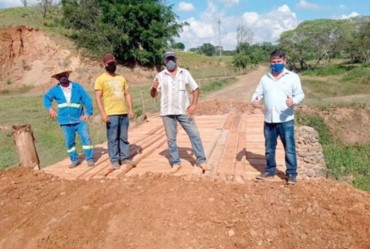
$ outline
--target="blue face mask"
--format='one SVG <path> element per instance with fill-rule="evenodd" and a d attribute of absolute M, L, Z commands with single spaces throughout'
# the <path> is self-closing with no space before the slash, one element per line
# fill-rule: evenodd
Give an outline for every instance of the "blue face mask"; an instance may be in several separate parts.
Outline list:
<path fill-rule="evenodd" d="M 166 68 L 170 71 L 171 71 L 175 70 L 176 66 L 177 66 L 175 61 L 171 60 L 169 60 L 166 64 Z"/>
<path fill-rule="evenodd" d="M 284 66 L 283 62 L 282 64 L 270 64 L 270 65 L 272 72 L 272 73 L 277 74 L 278 74 L 283 71 L 284 67 Z"/>

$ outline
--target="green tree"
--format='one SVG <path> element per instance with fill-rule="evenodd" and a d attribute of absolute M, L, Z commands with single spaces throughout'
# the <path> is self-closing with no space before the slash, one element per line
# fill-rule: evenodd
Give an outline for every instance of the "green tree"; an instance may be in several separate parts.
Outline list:
<path fill-rule="evenodd" d="M 178 49 L 183 51 L 185 49 L 185 45 L 183 43 L 179 42 L 175 43 L 171 46 L 171 47 L 175 49 Z"/>
<path fill-rule="evenodd" d="M 38 0 L 39 4 L 40 5 L 42 9 L 43 17 L 46 18 L 46 16 L 49 10 L 52 8 L 53 4 L 53 0 Z M 27 1 L 25 1 L 25 5 L 23 6 L 27 7 Z"/>
<path fill-rule="evenodd" d="M 140 65 L 149 67 L 158 66 L 162 63 L 162 54 L 164 49 L 172 42 L 174 37 L 178 36 L 184 24 L 178 23 L 175 15 L 172 10 L 172 6 L 167 6 L 160 0 L 62 0 L 64 16 L 63 22 L 65 27 L 73 30 L 72 36 L 80 47 L 88 49 L 92 54 L 99 55 L 109 52 L 113 52 L 121 63 L 131 66 Z"/>
<path fill-rule="evenodd" d="M 347 35 L 344 43 L 346 51 L 350 54 L 352 62 L 363 62 L 369 60 L 370 56 L 370 17 L 358 17 L 353 19 L 352 19 L 346 27 L 347 29 Z"/>
<path fill-rule="evenodd" d="M 276 47 L 270 43 L 264 42 L 266 43 L 258 44 L 254 44 L 252 45 L 248 43 L 241 43 L 237 46 L 236 53 L 233 58 L 233 66 L 237 68 L 242 68 L 242 69 L 246 68 L 248 64 L 253 65 L 257 65 L 257 64 L 262 62 L 266 62 L 269 60 L 269 56 L 270 54 Z"/>
<path fill-rule="evenodd" d="M 215 55 L 217 51 L 215 46 L 209 43 L 205 43 L 201 45 L 198 49 L 199 53 L 203 54 L 207 56 L 211 56 Z"/>
<path fill-rule="evenodd" d="M 238 53 L 233 56 L 232 64 L 234 68 L 239 69 L 243 69 L 247 68 L 248 63 L 249 65 L 250 58 L 244 54 L 240 53 Z"/>
<path fill-rule="evenodd" d="M 287 51 L 289 58 L 289 62 L 293 64 L 299 63 L 300 67 L 304 69 L 308 67 L 305 61 L 312 60 L 316 60 L 315 67 L 322 61 L 326 64 L 328 64 L 332 58 L 349 58 L 353 62 L 361 62 L 369 58 L 369 48 L 366 41 L 370 36 L 369 32 L 370 24 L 370 17 L 357 17 L 344 20 L 336 20 L 322 19 L 302 22 L 296 29 L 288 31 L 282 33 L 279 40 L 280 47 Z"/>

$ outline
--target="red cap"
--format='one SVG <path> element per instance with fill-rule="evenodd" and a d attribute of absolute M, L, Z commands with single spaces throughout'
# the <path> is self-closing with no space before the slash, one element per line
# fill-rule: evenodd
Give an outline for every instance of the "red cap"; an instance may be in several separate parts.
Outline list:
<path fill-rule="evenodd" d="M 112 63 L 112 62 L 117 63 L 116 59 L 113 54 L 109 53 L 108 53 L 104 55 L 103 58 L 103 63 L 107 64 Z"/>

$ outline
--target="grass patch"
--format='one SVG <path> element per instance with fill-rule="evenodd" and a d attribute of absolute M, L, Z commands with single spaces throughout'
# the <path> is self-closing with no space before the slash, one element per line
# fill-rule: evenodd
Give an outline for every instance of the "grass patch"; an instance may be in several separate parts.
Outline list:
<path fill-rule="evenodd" d="M 194 53 L 182 52 L 176 52 L 178 56 L 178 62 L 180 66 L 189 70 L 194 78 L 199 79 L 205 78 L 216 77 L 234 76 L 235 74 L 231 64 L 232 56 L 221 56 L 223 57 L 215 56 L 207 56 Z"/>
<path fill-rule="evenodd" d="M 318 76 L 323 77 L 327 76 L 340 75 L 352 70 L 357 67 L 353 65 L 349 65 L 341 64 L 339 65 L 329 65 L 325 67 L 320 67 L 306 70 L 305 72 L 304 70 L 304 75 L 311 76 Z"/>
<path fill-rule="evenodd" d="M 343 79 L 342 77 L 343 82 L 356 82 L 358 85 L 357 89 L 361 87 L 365 87 L 369 88 L 370 84 L 370 70 L 369 68 L 364 66 L 365 67 L 358 67 L 353 69 L 345 74 L 344 73 Z"/>
<path fill-rule="evenodd" d="M 298 111 L 296 114 L 296 120 L 299 125 L 305 125 L 313 127 L 319 133 L 320 141 L 322 145 L 327 169 L 328 176 L 338 180 L 343 180 L 350 181 L 355 186 L 366 191 L 370 191 L 370 144 L 360 145 L 344 145 L 333 137 L 323 119 L 317 114 L 308 114 Z"/>
<path fill-rule="evenodd" d="M 29 7 L 25 8 L 12 8 L 0 9 L 0 16 L 1 22 L 0 27 L 17 26 L 22 25 L 34 27 L 42 27 L 43 25 L 43 21 L 41 9 L 37 7 Z"/>
<path fill-rule="evenodd" d="M 41 167 L 57 162 L 67 157 L 63 136 L 60 128 L 56 120 L 49 118 L 47 113 L 42 104 L 42 96 L 0 96 L 0 115 L 2 118 L 1 126 L 11 127 L 12 125 L 23 124 L 31 124 L 36 142 L 36 147 L 39 155 Z M 1 140 L 0 147 L 0 168 L 4 168 L 18 164 L 18 159 L 13 136 L 9 131 L 0 130 L 0 136 Z M 105 127 L 103 123 L 94 124 L 90 121 L 90 131 L 93 143 L 96 144 L 101 143 L 105 141 Z M 78 147 L 79 152 L 82 152 L 81 147 Z"/>
<path fill-rule="evenodd" d="M 362 81 L 360 78 L 358 81 L 343 81 L 343 79 L 338 79 L 328 77 L 323 79 L 304 79 L 303 87 L 307 89 L 307 97 L 311 99 L 327 98 L 344 96 L 353 95 L 357 94 L 370 93 L 370 78 L 366 81 L 367 80 Z"/>
<path fill-rule="evenodd" d="M 135 117 L 138 117 L 143 114 L 144 110 L 143 109 L 142 100 L 143 98 L 146 113 L 153 113 L 158 112 L 160 108 L 159 105 L 159 101 L 160 101 L 159 97 L 153 98 L 150 95 L 150 90 L 151 84 L 145 84 L 141 85 L 134 85 L 130 86 L 130 90 L 133 102 L 134 107 L 134 111 Z"/>
<path fill-rule="evenodd" d="M 211 81 L 208 83 L 203 83 L 201 86 L 201 92 L 204 94 L 218 90 L 227 86 L 235 82 L 236 80 L 236 78 L 232 77 L 233 78 L 228 78 Z"/>
<path fill-rule="evenodd" d="M 363 190 L 370 191 L 370 144 L 366 145 L 345 145 L 338 143 L 329 144 L 323 145 L 324 152 L 329 176 L 334 178 L 340 180 L 344 179 L 351 180 L 353 185 Z"/>
<path fill-rule="evenodd" d="M 298 125 L 304 125 L 312 127 L 316 130 L 319 134 L 320 143 L 323 145 L 330 144 L 335 140 L 330 132 L 329 128 L 326 124 L 322 117 L 319 116 L 319 114 L 307 114 L 301 111 L 297 111 L 295 115 L 295 119 Z"/>
<path fill-rule="evenodd" d="M 0 169 L 3 169 L 7 167 L 16 165 L 18 161 L 16 151 L 14 139 L 13 139 L 11 130 L 5 129 L 0 129 L 0 142 L 1 140 L 0 149 Z"/>
<path fill-rule="evenodd" d="M 343 64 L 335 65 L 331 65 L 324 68 L 311 69 L 302 73 L 302 83 L 306 96 L 306 103 L 310 104 L 316 107 L 320 107 L 320 104 L 327 105 L 342 105 L 363 104 L 365 105 L 370 104 L 370 98 L 365 95 L 370 93 L 370 70 L 369 63 L 365 63 L 360 65 Z"/>
<path fill-rule="evenodd" d="M 34 86 L 28 85 L 23 85 L 17 88 L 5 89 L 1 89 L 0 91 L 0 95 L 18 94 L 28 93 L 29 92 L 33 89 L 34 89 Z"/>

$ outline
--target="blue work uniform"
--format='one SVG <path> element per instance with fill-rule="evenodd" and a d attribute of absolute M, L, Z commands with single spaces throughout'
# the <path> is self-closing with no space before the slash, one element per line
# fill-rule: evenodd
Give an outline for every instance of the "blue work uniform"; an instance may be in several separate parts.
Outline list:
<path fill-rule="evenodd" d="M 88 123 L 80 118 L 85 114 L 92 117 L 93 111 L 93 106 L 91 98 L 81 85 L 75 82 L 70 82 L 71 90 L 70 99 L 68 102 L 60 83 L 50 89 L 43 97 L 43 104 L 47 110 L 51 110 L 53 100 L 56 101 L 58 108 L 58 115 L 57 120 L 61 127 L 63 132 L 65 143 L 67 148 L 67 152 L 73 164 L 78 162 L 78 154 L 76 150 L 76 144 L 75 142 L 76 132 L 79 134 L 84 152 L 87 161 L 92 161 L 94 156 L 93 147 L 89 133 Z"/>

